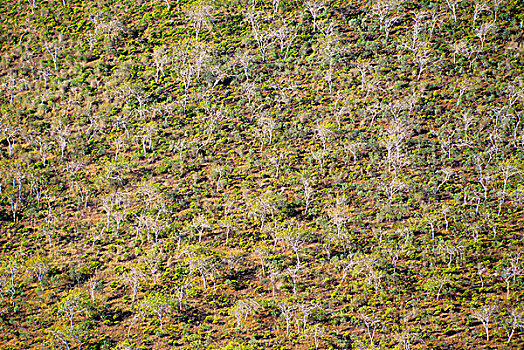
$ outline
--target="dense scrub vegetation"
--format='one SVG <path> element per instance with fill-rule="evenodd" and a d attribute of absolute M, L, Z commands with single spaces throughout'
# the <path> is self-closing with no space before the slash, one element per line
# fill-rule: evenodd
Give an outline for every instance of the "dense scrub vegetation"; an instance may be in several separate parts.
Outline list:
<path fill-rule="evenodd" d="M 2 348 L 71 349 L 264 349 L 390 349 L 524 348 L 524 212 L 524 4 L 516 0 L 325 1 L 279 0 L 154 1 L 102 0 L 23 1 L 4 0 L 0 5 L 0 173 L 0 321 Z"/>

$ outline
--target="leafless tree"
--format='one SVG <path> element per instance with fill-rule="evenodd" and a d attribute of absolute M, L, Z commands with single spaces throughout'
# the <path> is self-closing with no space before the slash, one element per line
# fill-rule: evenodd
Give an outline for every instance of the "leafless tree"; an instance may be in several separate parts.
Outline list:
<path fill-rule="evenodd" d="M 9 95 L 9 100 L 12 105 L 14 98 L 14 97 L 17 92 L 20 91 L 20 87 L 24 85 L 24 83 L 27 84 L 27 80 L 18 77 L 11 73 L 8 73 L 2 81 L 1 79 L 0 90 L 1 92 L 5 92 L 8 97 Z"/>
<path fill-rule="evenodd" d="M 424 20 L 426 16 L 426 12 L 416 12 L 413 17 L 413 21 L 415 22 L 411 28 L 411 33 L 407 34 L 404 41 L 400 46 L 409 51 L 414 52 L 423 45 L 426 41 L 422 40 L 422 36 L 424 28 Z"/>
<path fill-rule="evenodd" d="M 159 273 L 161 269 L 161 264 L 165 256 L 165 254 L 157 242 L 156 244 L 151 247 L 142 258 L 141 260 L 144 266 L 153 278 L 153 284 L 156 285 L 157 283 Z"/>
<path fill-rule="evenodd" d="M 326 151 L 326 144 L 329 138 L 333 135 L 333 131 L 332 131 L 328 122 L 324 122 L 320 123 L 317 122 L 317 124 L 314 130 L 317 136 L 320 140 L 322 142 L 323 150 Z"/>
<path fill-rule="evenodd" d="M 397 263 L 400 257 L 407 252 L 406 245 L 407 247 L 407 243 L 392 242 L 390 243 L 385 245 L 383 249 L 393 266 L 393 274 L 395 274 L 397 266 Z"/>
<path fill-rule="evenodd" d="M 266 61 L 266 57 L 269 47 L 270 47 L 274 44 L 274 40 L 276 33 L 272 28 L 269 28 L 265 29 L 259 30 L 253 34 L 258 47 L 261 57 L 262 61 Z"/>
<path fill-rule="evenodd" d="M 98 41 L 96 36 L 95 33 L 91 32 L 89 32 L 85 34 L 85 43 L 89 45 L 89 50 L 93 51 L 94 47 L 97 42 Z"/>
<path fill-rule="evenodd" d="M 506 284 L 506 299 L 510 298 L 509 297 L 510 284 L 512 280 L 515 275 L 515 271 L 513 270 L 511 266 L 504 266 L 506 267 L 502 267 L 498 274 L 503 279 Z"/>
<path fill-rule="evenodd" d="M 269 255 L 270 251 L 268 247 L 264 246 L 258 246 L 254 248 L 253 252 L 256 257 L 259 261 L 262 272 L 262 276 L 266 275 L 265 267 L 266 263 L 266 259 Z"/>
<path fill-rule="evenodd" d="M 499 165 L 499 169 L 501 176 L 503 180 L 503 186 L 502 191 L 503 195 L 507 195 L 507 185 L 509 178 L 516 175 L 520 173 L 520 170 L 513 164 L 509 161 L 505 161 L 503 164 Z M 500 206 L 499 208 L 499 215 L 500 213 Z"/>
<path fill-rule="evenodd" d="M 450 284 L 452 281 L 449 276 L 449 275 L 441 273 L 437 273 L 431 277 L 427 282 L 425 287 L 434 292 L 436 291 L 435 299 L 439 301 L 441 294 L 442 290 L 446 284 Z"/>
<path fill-rule="evenodd" d="M 505 5 L 507 1 L 505 0 L 493 0 L 492 3 L 493 8 L 494 18 L 493 22 L 496 23 L 499 10 Z"/>
<path fill-rule="evenodd" d="M 129 328 L 129 332 L 133 324 L 135 319 L 141 317 L 156 316 L 160 323 L 160 330 L 163 331 L 163 321 L 166 316 L 172 312 L 173 305 L 174 303 L 172 299 L 164 294 L 156 292 L 152 292 L 143 299 L 138 305 L 138 312 Z"/>
<path fill-rule="evenodd" d="M 162 47 L 156 47 L 153 51 L 152 58 L 155 65 L 156 70 L 155 77 L 155 81 L 157 84 L 159 83 L 160 75 L 164 75 L 164 67 L 170 62 L 171 58 L 167 49 L 168 48 Z"/>
<path fill-rule="evenodd" d="M 455 42 L 450 42 L 449 44 L 452 50 L 453 62 L 455 65 L 456 63 L 456 55 L 459 54 L 463 54 L 466 48 L 467 44 L 467 42 L 463 41 L 453 41 Z M 459 89 L 461 93 L 459 99 L 461 98 L 465 90 L 465 88 Z"/>
<path fill-rule="evenodd" d="M 172 145 L 173 149 L 177 151 L 179 156 L 179 161 L 182 166 L 183 164 L 183 154 L 186 149 L 187 151 L 188 143 L 186 139 L 179 139 Z"/>
<path fill-rule="evenodd" d="M 486 333 L 486 338 L 488 342 L 489 340 L 489 325 L 491 321 L 495 311 L 495 307 L 492 305 L 484 305 L 481 309 L 473 312 L 472 317 L 476 319 L 481 322 L 484 328 Z"/>
<path fill-rule="evenodd" d="M 375 315 L 371 315 L 364 313 L 360 313 L 359 316 L 362 320 L 364 322 L 370 343 L 371 348 L 375 347 L 374 346 L 374 339 L 377 327 L 381 321 L 380 318 L 376 317 Z"/>
<path fill-rule="evenodd" d="M 509 344 L 515 332 L 519 328 L 523 329 L 524 325 L 524 312 L 517 308 L 512 308 L 506 311 L 508 313 L 501 317 L 505 318 L 502 323 L 504 329 L 508 337 L 506 342 Z"/>
<path fill-rule="evenodd" d="M 46 166 L 47 161 L 47 157 L 48 157 L 50 152 L 53 148 L 54 143 L 41 136 L 36 136 L 35 141 L 35 142 L 38 147 L 38 152 L 43 165 Z"/>
<path fill-rule="evenodd" d="M 200 254 L 190 253 L 189 255 L 189 259 L 190 268 L 191 272 L 197 271 L 200 275 L 202 279 L 203 287 L 205 289 L 207 289 L 208 282 L 208 278 L 212 276 L 214 272 L 215 268 L 214 264 L 210 258 Z"/>
<path fill-rule="evenodd" d="M 318 350 L 320 343 L 321 338 L 324 334 L 325 333 L 324 328 L 319 326 L 320 325 L 315 325 L 315 326 L 311 328 L 312 335 L 314 340 L 315 348 L 317 350 Z"/>
<path fill-rule="evenodd" d="M 241 65 L 245 76 L 247 81 L 249 81 L 249 72 L 250 64 L 252 60 L 252 56 L 246 51 L 242 51 L 242 53 L 235 55 L 235 62 L 236 62 Z"/>
<path fill-rule="evenodd" d="M 16 282 L 15 278 L 22 272 L 24 267 L 20 258 L 16 256 L 9 256 L 5 255 L 2 259 L 0 263 L 0 272 L 2 280 L 3 289 L 10 293 L 10 304 L 13 305 L 14 301 L 14 297 L 17 291 L 18 284 Z"/>
<path fill-rule="evenodd" d="M 484 45 L 487 35 L 495 31 L 496 27 L 494 23 L 490 22 L 491 23 L 482 23 L 479 28 L 475 28 L 475 34 L 479 39 L 481 43 L 481 51 L 484 47 Z"/>
<path fill-rule="evenodd" d="M 321 13 L 321 11 L 325 11 L 327 8 L 327 6 L 325 2 L 321 0 L 309 0 L 304 3 L 304 4 L 306 8 L 310 13 L 313 19 L 313 28 L 314 30 L 318 28 L 317 24 L 317 20 Z"/>
<path fill-rule="evenodd" d="M 136 193 L 138 198 L 143 204 L 146 211 L 150 211 L 157 207 L 160 203 L 160 192 L 158 186 L 154 183 L 150 181 L 144 181 L 139 185 L 137 193 Z"/>
<path fill-rule="evenodd" d="M 286 336 L 289 336 L 289 332 L 291 323 L 294 317 L 296 312 L 296 308 L 292 305 L 285 301 L 283 301 L 278 304 L 279 310 L 280 308 L 282 319 L 283 317 L 286 322 Z"/>
<path fill-rule="evenodd" d="M 268 274 L 272 287 L 272 296 L 275 297 L 276 283 L 279 278 L 281 278 L 282 274 L 278 269 L 273 266 L 270 266 L 268 270 Z"/>
<path fill-rule="evenodd" d="M 70 331 L 66 329 L 62 326 L 63 327 L 58 327 L 50 329 L 49 330 L 49 344 L 53 345 L 55 347 L 70 350 L 71 348 L 68 341 L 70 337 L 69 336 Z"/>
<path fill-rule="evenodd" d="M 455 44 L 454 44 L 453 48 L 454 52 L 458 53 L 462 56 L 468 60 L 469 64 L 468 68 L 471 69 L 473 63 L 476 59 L 480 50 L 477 46 L 473 45 L 473 43 L 466 41 L 460 41 Z"/>
<path fill-rule="evenodd" d="M 142 150 L 144 154 L 148 151 L 152 151 L 152 149 L 154 137 L 158 130 L 158 127 L 155 122 L 150 122 L 145 124 L 141 125 L 139 133 L 137 136 L 141 141 L 142 146 Z"/>
<path fill-rule="evenodd" d="M 241 89 L 242 87 L 242 93 L 245 98 L 247 98 L 247 104 L 249 108 L 250 108 L 252 112 L 255 108 L 254 107 L 254 103 L 251 103 L 255 101 L 256 101 L 257 93 L 259 90 L 257 84 L 247 81 L 242 84 Z"/>
<path fill-rule="evenodd" d="M 260 306 L 259 303 L 252 299 L 241 299 L 243 300 L 238 300 L 234 306 L 230 311 L 235 318 L 237 322 L 237 328 L 240 329 L 247 319 L 247 317 L 255 313 Z"/>
<path fill-rule="evenodd" d="M 137 216 L 138 223 L 137 230 L 137 239 L 140 232 L 145 232 L 147 235 L 147 241 L 150 241 L 151 237 L 151 233 L 154 237 L 154 243 L 158 245 L 158 241 L 159 235 L 166 229 L 167 223 L 163 220 L 159 218 L 163 210 L 159 210 L 155 216 L 149 215 L 145 212 L 142 212 L 140 216 Z"/>
<path fill-rule="evenodd" d="M 262 115 L 258 118 L 257 123 L 258 128 L 257 128 L 256 132 L 260 141 L 260 151 L 262 151 L 264 145 L 270 145 L 273 139 L 273 133 L 277 125 L 275 120 L 269 116 Z"/>
<path fill-rule="evenodd" d="M 102 198 L 100 206 L 103 211 L 105 212 L 106 216 L 106 225 L 104 229 L 104 231 L 109 229 L 110 222 L 112 215 L 114 204 L 114 194 L 110 194 L 103 197 Z"/>
<path fill-rule="evenodd" d="M 482 277 L 482 276 L 486 271 L 487 273 L 487 268 L 483 266 L 480 264 L 478 264 L 477 267 L 477 273 L 479 276 L 481 283 L 481 288 L 484 288 L 484 281 Z"/>
<path fill-rule="evenodd" d="M 131 288 L 132 294 L 132 299 L 133 303 L 135 303 L 139 288 L 141 283 L 144 279 L 145 277 L 142 271 L 135 267 L 121 275 L 121 280 L 127 285 Z"/>
<path fill-rule="evenodd" d="M 413 61 L 418 67 L 418 71 L 417 80 L 419 80 L 422 73 L 432 67 L 436 65 L 439 61 L 434 54 L 432 47 L 428 41 L 419 41 L 414 49 L 412 49 L 412 57 Z"/>
<path fill-rule="evenodd" d="M 63 159 L 65 155 L 65 152 L 70 141 L 71 132 L 70 130 L 70 126 L 63 123 L 62 120 L 57 120 L 52 126 L 52 134 L 61 151 L 61 158 Z"/>
<path fill-rule="evenodd" d="M 207 109 L 207 114 L 202 117 L 202 123 L 204 130 L 204 134 L 208 135 L 207 139 L 203 140 L 199 138 L 194 138 L 193 143 L 195 146 L 195 156 L 199 155 L 201 150 L 213 142 L 213 135 L 219 130 L 221 126 L 221 122 L 228 119 L 228 111 L 222 110 L 211 110 Z M 225 174 L 227 166 L 222 166 L 221 171 Z"/>
<path fill-rule="evenodd" d="M 245 260 L 244 254 L 241 252 L 234 251 L 230 251 L 230 252 L 225 253 L 223 257 L 221 258 L 222 264 L 222 266 L 227 266 L 227 269 L 229 276 L 233 276 L 237 274 L 238 269 L 242 266 Z"/>
<path fill-rule="evenodd" d="M 363 144 L 360 142 L 348 141 L 344 143 L 343 148 L 346 154 L 346 160 L 347 158 L 346 164 L 350 163 L 349 162 L 349 154 L 351 154 L 353 158 L 353 163 L 356 164 L 357 158 L 359 154 L 359 152 L 362 148 Z"/>
<path fill-rule="evenodd" d="M 121 135 L 118 136 L 112 139 L 112 143 L 113 143 L 115 150 L 115 156 L 114 161 L 116 162 L 118 161 L 118 157 L 121 152 L 126 146 L 126 142 L 125 138 Z"/>
<path fill-rule="evenodd" d="M 389 17 L 384 20 L 383 28 L 386 36 L 385 37 L 385 43 L 387 44 L 389 37 L 390 34 L 394 27 L 394 25 L 402 18 L 399 16 L 395 16 L 393 17 Z"/>
<path fill-rule="evenodd" d="M 364 274 L 366 283 L 369 286 L 373 287 L 377 294 L 382 284 L 382 280 L 384 276 L 384 273 L 380 271 L 376 265 L 376 261 L 372 258 L 363 259 L 360 267 L 359 272 Z"/>
<path fill-rule="evenodd" d="M 53 247 L 52 237 L 55 232 L 54 231 L 51 227 L 45 226 L 47 227 L 42 227 L 40 230 L 41 235 L 43 235 L 47 240 L 49 244 L 50 248 L 54 248 Z"/>
<path fill-rule="evenodd" d="M 94 303 L 96 299 L 95 296 L 95 292 L 101 285 L 101 283 L 97 278 L 93 276 L 87 281 L 87 285 L 89 293 L 91 300 L 92 303 Z"/>
<path fill-rule="evenodd" d="M 55 71 L 59 70 L 58 69 L 57 62 L 58 64 L 58 57 L 63 50 L 64 49 L 64 45 L 62 42 L 62 38 L 60 35 L 56 41 L 47 41 L 42 44 L 43 48 L 48 52 L 51 57 L 53 61 Z"/>
<path fill-rule="evenodd" d="M 506 299 L 509 299 L 510 284 L 512 281 L 515 282 L 517 276 L 519 276 L 523 273 L 521 265 L 522 265 L 521 261 L 521 253 L 518 253 L 513 256 L 508 257 L 506 262 L 502 265 L 499 266 L 497 274 L 503 279 L 506 285 Z"/>
<path fill-rule="evenodd" d="M 293 286 L 293 293 L 296 297 L 297 293 L 297 285 L 298 279 L 300 276 L 302 266 L 298 265 L 294 267 L 290 267 L 286 270 L 287 274 L 291 279 Z"/>
<path fill-rule="evenodd" d="M 474 6 L 473 16 L 472 23 L 472 27 L 475 28 L 476 22 L 476 21 L 481 13 L 484 12 L 490 11 L 490 9 L 488 5 L 482 0 L 476 0 Z"/>
<path fill-rule="evenodd" d="M 448 268 L 451 268 L 452 259 L 455 258 L 457 263 L 459 258 L 462 258 L 464 253 L 464 246 L 458 243 L 451 241 L 443 241 L 445 242 L 440 242 L 438 247 L 439 251 L 443 252 L 448 257 L 448 261 L 447 264 Z"/>
<path fill-rule="evenodd" d="M 409 329 L 404 329 L 403 331 L 395 335 L 395 337 L 399 343 L 399 344 L 404 350 L 408 350 L 412 349 L 412 346 L 417 343 L 423 342 L 422 338 L 415 332 Z"/>
<path fill-rule="evenodd" d="M 31 7 L 32 12 L 34 15 L 34 10 L 36 6 L 37 0 L 27 0 L 29 4 Z"/>
<path fill-rule="evenodd" d="M 9 157 L 12 157 L 16 137 L 20 132 L 20 128 L 16 126 L 16 124 L 6 118 L 2 118 L 1 120 L 0 118 L 0 130 L 2 133 L 8 144 L 8 153 Z"/>
<path fill-rule="evenodd" d="M 372 7 L 372 13 L 378 18 L 380 26 L 380 30 L 381 29 L 383 28 L 386 21 L 388 15 L 398 7 L 399 3 L 395 0 L 382 0 L 375 2 Z"/>
<path fill-rule="evenodd" d="M 28 176 L 27 172 L 19 163 L 15 163 L 13 166 L 9 166 L 6 181 L 7 185 L 4 190 L 4 194 L 7 198 L 10 205 L 13 216 L 14 222 L 18 221 L 17 213 L 20 206 L 23 202 L 25 196 L 24 185 L 27 176 Z M 1 190 L 1 184 L 0 187 Z"/>
<path fill-rule="evenodd" d="M 50 258 L 42 255 L 36 254 L 27 259 L 25 263 L 26 268 L 31 274 L 37 278 L 41 287 L 44 291 L 44 279 L 47 275 L 50 268 Z"/>
<path fill-rule="evenodd" d="M 65 315 L 69 320 L 70 326 L 70 330 L 73 331 L 74 326 L 73 322 L 75 315 L 82 313 L 87 311 L 88 301 L 89 300 L 83 291 L 73 291 L 64 297 L 60 302 L 58 306 L 58 312 Z"/>
<path fill-rule="evenodd" d="M 118 38 L 120 34 L 124 33 L 126 30 L 125 26 L 119 21 L 100 13 L 96 13 L 92 18 L 91 16 L 95 30 L 94 34 L 95 38 L 102 33 L 108 41 L 112 42 Z"/>
<path fill-rule="evenodd" d="M 288 245 L 295 252 L 297 260 L 297 266 L 300 266 L 299 252 L 302 246 L 308 242 L 308 229 L 304 225 L 300 225 L 297 221 L 292 220 L 286 222 L 283 226 L 282 230 L 279 233 L 280 240 Z"/>
<path fill-rule="evenodd" d="M 455 135 L 457 130 L 454 128 L 444 126 L 439 129 L 432 132 L 433 135 L 437 138 L 439 146 L 443 153 L 447 155 L 448 159 L 451 159 L 452 151 L 455 146 L 456 148 L 456 141 Z"/>
<path fill-rule="evenodd" d="M 183 306 L 183 301 L 184 299 L 187 295 L 187 288 L 191 286 L 190 282 L 186 280 L 184 280 L 179 285 L 175 287 L 176 291 L 176 295 L 179 306 L 179 310 L 181 311 Z"/>
<path fill-rule="evenodd" d="M 88 116 L 90 124 L 86 132 L 86 134 L 90 136 L 89 137 L 87 141 L 89 143 L 97 134 L 103 132 L 103 131 L 105 127 L 105 122 L 101 114 L 97 113 L 89 113 Z"/>
<path fill-rule="evenodd" d="M 337 22 L 333 20 L 329 20 L 331 21 L 319 22 L 318 21 L 317 26 L 324 38 L 329 37 L 333 37 L 337 34 L 335 30 L 337 26 Z"/>
<path fill-rule="evenodd" d="M 311 158 L 316 161 L 319 167 L 319 171 L 322 175 L 324 172 L 324 166 L 325 160 L 327 153 L 328 152 L 323 149 L 320 150 L 311 152 Z"/>
<path fill-rule="evenodd" d="M 483 189 L 484 199 L 486 202 L 488 198 L 488 194 L 489 186 L 492 182 L 493 178 L 493 176 L 487 172 L 486 164 L 485 164 L 481 161 L 480 157 L 476 157 L 476 167 L 478 174 L 478 180 L 477 180 L 482 187 Z"/>
<path fill-rule="evenodd" d="M 202 156 L 206 153 L 204 151 L 206 147 L 210 144 L 212 140 L 209 137 L 205 138 L 197 137 L 193 139 L 192 139 L 190 143 L 194 159 L 197 159 L 198 156 Z"/>
<path fill-rule="evenodd" d="M 308 318 L 312 311 L 316 309 L 320 308 L 320 305 L 316 303 L 297 303 L 297 310 L 302 316 L 302 318 L 303 330 L 306 331 L 307 324 Z M 298 321 L 300 319 L 297 319 L 297 323 Z"/>
<path fill-rule="evenodd" d="M 457 5 L 464 0 L 446 0 L 446 4 L 452 13 L 455 24 L 457 21 L 457 14 L 456 16 L 457 9 Z"/>
<path fill-rule="evenodd" d="M 274 36 L 278 41 L 280 48 L 280 54 L 284 53 L 284 59 L 286 59 L 290 48 L 293 42 L 297 35 L 296 31 L 285 25 L 282 25 L 275 31 Z M 284 52 L 285 49 L 285 54 Z"/>
<path fill-rule="evenodd" d="M 235 229 L 236 225 L 234 220 L 229 213 L 227 214 L 225 214 L 223 218 L 219 220 L 219 224 L 226 230 L 226 239 L 225 243 L 227 244 L 229 240 L 229 238 L 231 231 Z"/>
<path fill-rule="evenodd" d="M 435 193 L 437 193 L 440 188 L 441 187 L 447 182 L 448 182 L 451 177 L 454 173 L 453 169 L 449 168 L 444 168 L 440 170 L 442 171 L 443 176 L 440 183 L 435 190 Z"/>
<path fill-rule="evenodd" d="M 345 197 L 340 197 L 336 199 L 334 206 L 327 209 L 327 213 L 331 223 L 336 226 L 336 230 L 337 238 L 340 238 L 342 235 L 342 231 L 345 227 L 345 223 L 350 219 L 347 213 L 347 207 L 345 204 Z"/>
<path fill-rule="evenodd" d="M 76 197 L 77 199 L 77 211 L 83 208 L 86 209 L 90 198 L 93 193 L 88 184 L 83 181 L 78 180 L 73 176 L 71 176 L 71 180 L 70 188 Z M 36 197 L 38 198 L 38 202 L 40 205 L 40 197 Z M 105 231 L 107 227 L 103 229 Z M 103 206 L 101 205 L 104 212 Z M 41 196 L 41 194 L 38 195 Z M 102 202 L 103 204 L 103 199 Z"/>
<path fill-rule="evenodd" d="M 305 207 L 303 213 L 305 215 L 307 215 L 309 207 L 310 207 L 313 197 L 313 193 L 315 192 L 312 186 L 314 179 L 305 172 L 302 172 L 299 179 L 302 185 L 303 189 L 303 195 L 305 203 Z"/>
<path fill-rule="evenodd" d="M 279 177 L 281 168 L 284 163 L 284 160 L 288 158 L 288 153 L 277 148 L 274 148 L 272 152 L 273 154 L 269 156 L 268 160 L 269 162 L 273 167 L 275 171 L 274 179 L 278 179 Z"/>
<path fill-rule="evenodd" d="M 394 178 L 390 181 L 385 183 L 383 183 L 381 187 L 388 201 L 388 204 L 391 206 L 396 195 L 406 188 L 406 184 L 396 178 Z"/>
<path fill-rule="evenodd" d="M 37 74 L 41 77 L 39 78 L 44 80 L 44 89 L 47 89 L 48 85 L 48 78 L 53 75 L 52 71 L 49 68 L 45 67 L 46 68 L 41 68 L 37 70 Z M 40 96 L 49 96 L 50 94 L 50 92 L 46 91 L 42 91 L 44 92 L 41 92 Z M 42 98 L 42 101 L 44 101 L 44 98 Z"/>
<path fill-rule="evenodd" d="M 328 66 L 325 76 L 329 89 L 330 93 L 332 93 L 333 75 L 334 68 L 335 64 L 335 58 L 346 51 L 346 48 L 342 44 L 338 36 L 334 35 L 329 35 L 320 40 L 318 50 L 321 55 Z"/>
<path fill-rule="evenodd" d="M 477 117 L 474 115 L 468 110 L 469 111 L 462 111 L 460 114 L 460 119 L 463 124 L 463 136 L 465 141 L 467 142 L 470 136 L 469 133 L 470 127 L 477 121 Z"/>
<path fill-rule="evenodd" d="M 278 209 L 276 203 L 274 195 L 269 192 L 263 194 L 256 198 L 254 198 L 250 204 L 249 214 L 254 217 L 261 221 L 261 230 L 264 230 L 264 225 L 268 216 L 273 217 L 278 213 Z"/>
<path fill-rule="evenodd" d="M 182 81 L 184 88 L 184 94 L 183 107 L 185 108 L 187 102 L 189 90 L 193 82 L 200 77 L 201 74 L 206 70 L 209 65 L 210 57 L 208 47 L 202 43 L 187 40 L 173 48 L 173 66 L 177 68 L 176 71 Z"/>
<path fill-rule="evenodd" d="M 212 229 L 212 226 L 208 219 L 203 215 L 197 215 L 193 220 L 191 225 L 198 233 L 199 239 L 198 243 L 200 244 L 202 239 L 202 235 L 205 230 L 206 230 Z"/>
<path fill-rule="evenodd" d="M 409 127 L 405 121 L 399 119 L 393 121 L 385 130 L 381 142 L 383 144 L 387 151 L 388 172 L 391 172 L 391 167 L 393 167 L 394 174 L 394 178 L 396 178 L 398 171 L 403 165 L 407 164 L 403 151 L 404 142 L 410 134 Z"/>
<path fill-rule="evenodd" d="M 186 11 L 187 16 L 192 20 L 195 33 L 196 41 L 199 42 L 199 35 L 201 31 L 203 25 L 209 27 L 210 27 L 213 19 L 212 11 L 213 12 L 215 8 L 211 5 L 204 2 L 200 2 L 188 8 Z"/>

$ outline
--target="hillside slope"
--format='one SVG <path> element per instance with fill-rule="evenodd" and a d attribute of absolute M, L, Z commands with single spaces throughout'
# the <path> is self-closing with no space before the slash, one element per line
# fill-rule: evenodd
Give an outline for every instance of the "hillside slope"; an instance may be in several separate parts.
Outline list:
<path fill-rule="evenodd" d="M 2 348 L 9 349 L 419 349 L 519 349 L 524 347 L 524 236 L 524 5 L 518 0 L 464 1 L 323 1 L 135 1 L 112 0 L 4 1 L 0 5 L 0 227 L 0 319 Z"/>

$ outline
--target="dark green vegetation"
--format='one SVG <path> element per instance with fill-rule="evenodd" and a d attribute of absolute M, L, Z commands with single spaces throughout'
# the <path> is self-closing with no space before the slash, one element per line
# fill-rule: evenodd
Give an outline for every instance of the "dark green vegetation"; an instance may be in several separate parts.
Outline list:
<path fill-rule="evenodd" d="M 524 6 L 520 0 L 460 1 L 253 1 L 75 1 L 3 0 L 0 6 L 0 144 L 0 292 L 0 348 L 74 349 L 267 348 L 441 349 L 524 348 L 524 212 Z"/>

